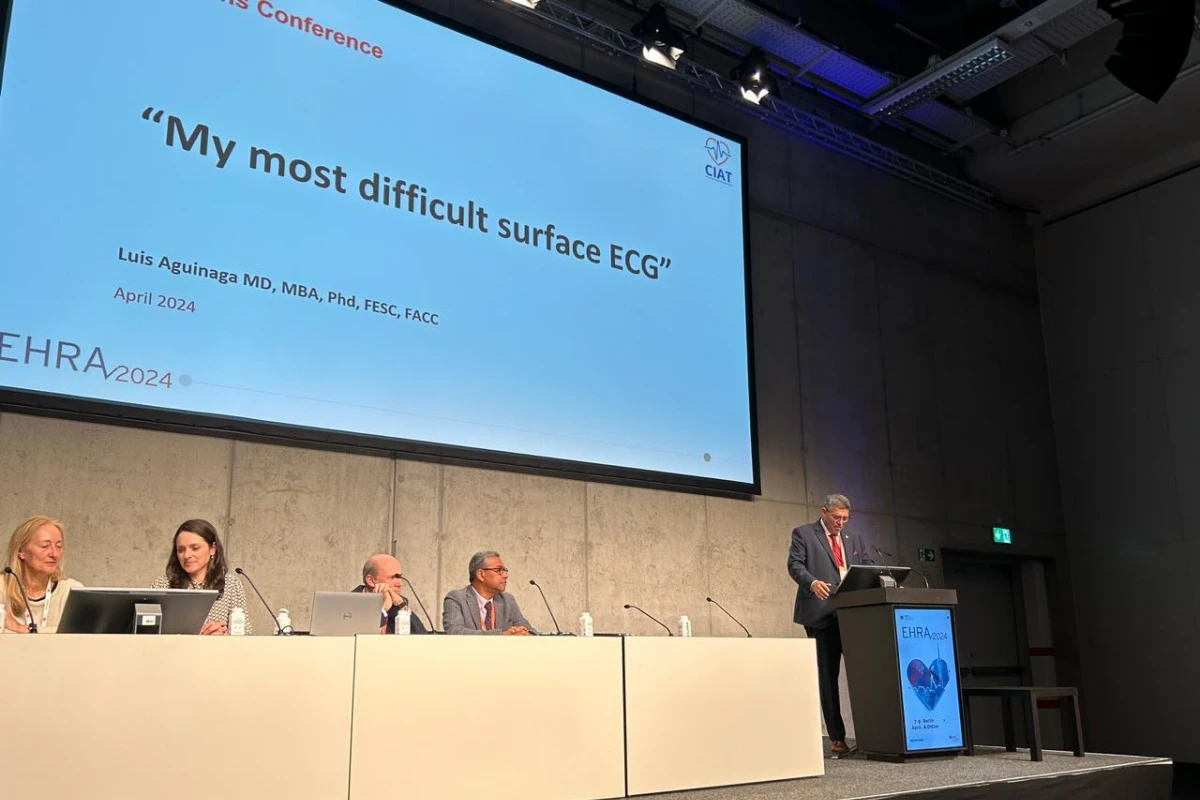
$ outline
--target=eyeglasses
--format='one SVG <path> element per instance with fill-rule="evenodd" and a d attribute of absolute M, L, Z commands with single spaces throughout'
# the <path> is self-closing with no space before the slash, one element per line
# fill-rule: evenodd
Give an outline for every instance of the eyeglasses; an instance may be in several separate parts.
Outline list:
<path fill-rule="evenodd" d="M 384 576 L 385 578 L 398 580 L 402 579 L 402 575 L 401 573 L 397 573 L 389 576 Z"/>
<path fill-rule="evenodd" d="M 510 570 L 506 567 L 500 566 L 501 567 L 479 568 L 485 571 L 493 571 L 499 574 L 508 574 Z"/>

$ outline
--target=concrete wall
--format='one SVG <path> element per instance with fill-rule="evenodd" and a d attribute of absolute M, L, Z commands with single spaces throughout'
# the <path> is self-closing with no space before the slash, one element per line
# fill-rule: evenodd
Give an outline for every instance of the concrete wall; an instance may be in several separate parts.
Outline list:
<path fill-rule="evenodd" d="M 1200 203 L 1200 168 L 1046 227 L 1039 273 L 1060 460 L 1069 549 L 1077 601 L 1086 708 L 1091 716 L 1093 748 L 1163 755 L 1200 763 L 1200 695 L 1194 683 L 1200 668 L 1200 580 L 1194 567 L 1200 556 L 1200 512 L 1186 500 L 1200 474 L 1200 319 L 1200 274 L 1196 270 L 1200 238 L 1195 212 Z"/>
<path fill-rule="evenodd" d="M 989 548 L 993 523 L 1014 528 L 1014 552 L 1055 559 L 1063 555 L 1057 474 L 1030 234 L 1014 215 L 969 210 L 762 124 L 724 105 L 663 82 L 649 69 L 619 61 L 529 26 L 507 11 L 469 0 L 449 7 L 457 16 L 506 39 L 750 137 L 754 316 L 763 496 L 747 501 L 131 429 L 0 413 L 0 519 L 10 526 L 34 511 L 56 515 L 66 522 L 70 573 L 89 584 L 147 584 L 163 570 L 174 526 L 187 517 L 207 516 L 222 528 L 233 562 L 248 569 L 274 604 L 289 606 L 297 626 L 307 625 L 312 590 L 355 586 L 363 558 L 396 542 L 404 567 L 437 617 L 443 592 L 463 584 L 469 553 L 486 546 L 500 550 L 513 570 L 510 584 L 535 625 L 550 624 L 527 578 L 543 582 L 562 622 L 590 608 L 598 629 L 655 633 L 653 624 L 620 608 L 631 601 L 667 618 L 688 613 L 698 635 L 736 635 L 741 631 L 704 602 L 706 594 L 720 599 L 759 636 L 801 636 L 790 620 L 794 586 L 785 569 L 790 529 L 812 519 L 827 492 L 842 491 L 855 503 L 851 528 L 915 563 L 918 547 Z M 269 619 L 251 608 L 257 630 L 268 630 Z M 929 577 L 940 583 L 939 560 Z"/>

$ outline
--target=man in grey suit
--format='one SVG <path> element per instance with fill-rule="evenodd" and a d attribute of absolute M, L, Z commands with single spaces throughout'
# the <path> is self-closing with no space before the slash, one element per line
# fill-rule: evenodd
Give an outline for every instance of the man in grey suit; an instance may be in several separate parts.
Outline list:
<path fill-rule="evenodd" d="M 482 551 L 474 554 L 469 563 L 470 584 L 465 588 L 450 591 L 444 599 L 443 624 L 447 634 L 483 634 L 528 635 L 536 631 L 523 616 L 515 598 L 505 593 L 509 573 L 499 554 L 493 551 Z"/>
<path fill-rule="evenodd" d="M 798 585 L 794 608 L 794 622 L 805 626 L 806 635 L 815 641 L 820 699 L 827 732 L 830 738 L 832 755 L 839 757 L 849 753 L 844 722 L 841 715 L 838 683 L 842 656 L 842 644 L 835 610 L 829 608 L 826 601 L 839 584 L 850 566 L 856 564 L 872 564 L 865 542 L 857 541 L 843 530 L 850 516 L 850 501 L 841 494 L 831 494 L 821 509 L 821 518 L 814 523 L 796 527 L 792 533 L 788 562 L 788 572 Z"/>

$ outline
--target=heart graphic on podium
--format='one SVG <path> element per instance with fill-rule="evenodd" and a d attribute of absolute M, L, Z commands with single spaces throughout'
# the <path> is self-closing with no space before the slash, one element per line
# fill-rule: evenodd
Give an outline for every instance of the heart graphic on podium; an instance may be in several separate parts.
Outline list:
<path fill-rule="evenodd" d="M 944 694 L 950 679 L 948 664 L 939 657 L 927 666 L 921 659 L 914 659 L 908 664 L 907 671 L 908 680 L 923 704 L 932 712 Z"/>

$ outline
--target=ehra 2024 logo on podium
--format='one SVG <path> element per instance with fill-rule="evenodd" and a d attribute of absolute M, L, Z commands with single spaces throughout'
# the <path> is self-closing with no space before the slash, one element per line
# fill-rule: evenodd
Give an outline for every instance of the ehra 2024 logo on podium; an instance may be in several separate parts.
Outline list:
<path fill-rule="evenodd" d="M 952 679 L 951 669 L 946 660 L 942 658 L 942 647 L 947 646 L 953 660 L 953 648 L 948 627 L 944 631 L 941 625 L 930 625 L 930 621 L 917 614 L 897 614 L 898 630 L 901 641 L 906 643 L 902 651 L 904 655 L 917 656 L 909 660 L 906 670 L 907 681 L 923 705 L 931 711 L 938 705 Z M 926 662 L 930 655 L 935 655 L 933 659 Z"/>
<path fill-rule="evenodd" d="M 943 696 L 950 681 L 950 675 L 947 663 L 939 656 L 927 666 L 921 659 L 912 659 L 907 666 L 907 676 L 909 683 L 922 703 L 931 711 L 935 708 Z"/>

